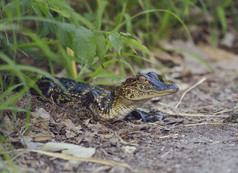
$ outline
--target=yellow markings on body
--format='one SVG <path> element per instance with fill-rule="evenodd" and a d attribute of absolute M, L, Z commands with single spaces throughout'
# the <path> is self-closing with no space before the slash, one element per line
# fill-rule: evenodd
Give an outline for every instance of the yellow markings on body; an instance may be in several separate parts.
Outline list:
<path fill-rule="evenodd" d="M 60 103 L 62 100 L 62 98 L 60 94 L 56 100 L 58 105 L 59 103 L 60 105 Z"/>
<path fill-rule="evenodd" d="M 73 85 L 67 89 L 69 91 L 74 87 L 76 86 Z"/>
<path fill-rule="evenodd" d="M 82 92 L 81 95 L 85 95 L 89 90 L 89 88 L 88 88 Z"/>

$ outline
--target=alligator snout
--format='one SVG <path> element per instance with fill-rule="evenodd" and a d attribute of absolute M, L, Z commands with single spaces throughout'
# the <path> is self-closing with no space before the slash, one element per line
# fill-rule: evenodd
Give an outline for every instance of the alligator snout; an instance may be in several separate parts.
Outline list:
<path fill-rule="evenodd" d="M 167 90 L 174 91 L 172 92 L 177 92 L 179 89 L 179 87 L 175 84 L 170 84 L 167 86 Z"/>

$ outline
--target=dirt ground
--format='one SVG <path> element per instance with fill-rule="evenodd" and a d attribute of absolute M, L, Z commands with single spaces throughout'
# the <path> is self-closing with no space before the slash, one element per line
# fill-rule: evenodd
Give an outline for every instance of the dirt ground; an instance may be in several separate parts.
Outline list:
<path fill-rule="evenodd" d="M 174 95 L 164 97 L 158 100 L 148 102 L 144 106 L 150 109 L 149 115 L 158 117 L 161 121 L 150 123 L 145 123 L 140 120 L 125 121 L 113 123 L 114 124 L 96 122 L 84 116 L 83 110 L 76 111 L 69 107 L 63 107 L 50 103 L 42 102 L 38 97 L 32 97 L 32 116 L 30 125 L 32 127 L 27 135 L 25 126 L 19 126 L 25 123 L 25 117 L 18 113 L 14 120 L 8 111 L 1 113 L 4 118 L 0 121 L 5 124 L 10 124 L 14 121 L 18 126 L 13 127 L 7 126 L 0 130 L 9 140 L 14 147 L 14 162 L 19 172 L 115 172 L 176 173 L 206 173 L 235 173 L 238 169 L 238 111 L 237 104 L 238 96 L 237 87 L 238 81 L 237 72 L 223 72 L 202 76 L 194 76 L 188 80 L 187 85 L 191 86 L 205 76 L 206 80 L 189 91 L 184 97 L 176 110 L 173 109 L 178 102 L 184 92 L 183 85 L 179 84 L 181 90 Z M 94 159 L 106 160 L 106 163 L 96 163 L 90 159 L 85 162 L 72 163 L 69 159 L 62 159 L 58 157 L 45 154 L 34 152 L 34 150 L 38 150 L 48 141 L 55 142 L 69 143 L 95 149 Z M 19 104 L 23 107 L 27 106 L 25 97 Z M 3 161 L 0 165 L 0 170 L 9 163 Z"/>
<path fill-rule="evenodd" d="M 236 173 L 238 169 L 238 75 L 237 67 L 238 63 L 238 56 L 223 48 L 215 48 L 208 45 L 195 45 L 190 42 L 175 41 L 160 43 L 167 49 L 173 48 L 191 51 L 202 57 L 211 65 L 216 73 L 212 73 L 203 63 L 195 60 L 190 54 L 173 54 L 162 51 L 153 51 L 152 53 L 155 58 L 155 64 L 160 61 L 168 61 L 175 65 L 163 71 L 175 80 L 180 89 L 176 94 L 152 100 L 143 105 L 147 110 L 146 116 L 156 117 L 159 121 L 146 123 L 139 120 L 124 121 L 112 123 L 97 122 L 84 115 L 86 110 L 78 105 L 66 107 L 47 102 L 35 96 L 31 96 L 31 113 L 29 129 L 26 122 L 26 116 L 24 112 L 1 111 L 0 128 L 0 135 L 5 137 L 12 147 L 6 142 L 0 149 L 4 149 L 0 157 L 0 171 L 5 170 L 17 172 L 88 172 L 92 173 L 107 172 L 113 173 L 115 172 L 158 173 Z M 25 95 L 16 105 L 22 108 L 27 108 L 27 97 Z M 7 150 L 14 163 L 9 161 L 4 154 Z M 147 70 L 153 69 L 150 63 Z"/>

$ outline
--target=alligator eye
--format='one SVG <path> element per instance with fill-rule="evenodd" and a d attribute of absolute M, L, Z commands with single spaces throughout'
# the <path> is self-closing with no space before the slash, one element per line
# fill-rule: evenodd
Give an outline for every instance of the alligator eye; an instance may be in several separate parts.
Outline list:
<path fill-rule="evenodd" d="M 130 82 L 131 80 L 131 78 L 128 78 L 128 80 L 127 78 L 125 82 Z"/>
<path fill-rule="evenodd" d="M 144 76 L 140 76 L 139 79 L 140 82 L 145 82 L 146 81 L 146 77 Z"/>
<path fill-rule="evenodd" d="M 159 79 L 161 82 L 165 82 L 162 75 L 157 75 Z"/>

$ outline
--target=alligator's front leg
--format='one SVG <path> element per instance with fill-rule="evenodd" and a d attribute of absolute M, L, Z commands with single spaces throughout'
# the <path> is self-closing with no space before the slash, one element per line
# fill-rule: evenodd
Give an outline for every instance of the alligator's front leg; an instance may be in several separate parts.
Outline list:
<path fill-rule="evenodd" d="M 150 116 L 146 117 L 145 114 L 149 114 L 151 112 L 143 109 L 137 108 L 126 117 L 125 120 L 137 120 L 142 119 L 143 122 L 154 122 L 159 121 L 162 119 L 156 116 Z"/>
<path fill-rule="evenodd" d="M 113 122 L 123 120 L 123 119 L 128 120 L 137 120 L 142 119 L 143 122 L 155 122 L 160 120 L 161 119 L 155 116 L 145 116 L 143 115 L 148 114 L 151 112 L 138 108 L 134 108 L 138 106 L 130 106 L 131 103 L 125 102 L 127 103 L 119 102 L 121 103 L 116 103 L 115 99 L 112 95 L 112 93 L 108 93 L 103 95 L 99 95 L 99 93 L 92 89 L 90 89 L 88 93 L 85 95 L 83 103 L 84 103 L 83 106 L 87 107 L 92 111 L 93 115 L 96 120 L 107 121 Z M 136 109 L 133 111 L 131 110 Z"/>
<path fill-rule="evenodd" d="M 93 116 L 96 120 L 100 120 L 104 121 L 108 119 L 110 119 L 105 116 L 104 115 L 106 111 L 106 106 L 107 105 L 103 104 L 102 97 L 100 97 L 100 96 L 95 90 L 91 89 L 90 89 L 87 94 L 86 94 L 82 97 L 83 101 L 83 106 L 84 106 L 91 111 L 91 112 Z"/>
<path fill-rule="evenodd" d="M 102 94 L 101 95 L 96 91 L 92 89 L 90 89 L 88 93 L 85 95 L 84 100 L 85 100 L 83 106 L 85 106 L 89 108 L 92 112 L 94 117 L 96 120 L 113 122 L 123 120 L 134 108 L 130 107 L 130 105 L 124 104 L 120 102 L 119 104 L 112 95 L 112 93 Z M 138 111 L 139 112 L 135 113 L 135 117 L 142 117 L 143 115 L 142 113 Z M 133 119 L 141 119 L 139 118 L 130 118 Z M 146 119 L 143 120 L 146 122 Z"/>

